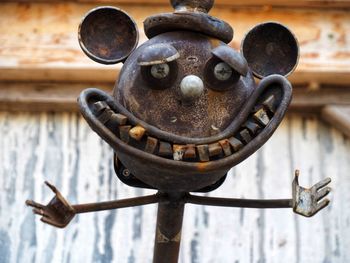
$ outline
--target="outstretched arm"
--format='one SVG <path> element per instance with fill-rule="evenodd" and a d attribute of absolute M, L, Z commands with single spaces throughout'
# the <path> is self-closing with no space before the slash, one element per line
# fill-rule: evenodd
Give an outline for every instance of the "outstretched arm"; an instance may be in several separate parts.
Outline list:
<path fill-rule="evenodd" d="M 324 208 L 330 203 L 329 199 L 322 199 L 330 193 L 331 189 L 330 187 L 325 187 L 331 182 L 331 178 L 327 178 L 316 184 L 310 188 L 306 188 L 299 186 L 299 171 L 296 170 L 292 186 L 293 198 L 289 199 L 260 200 L 254 199 L 240 199 L 222 198 L 206 197 L 190 195 L 186 196 L 185 202 L 194 204 L 216 206 L 234 207 L 255 208 L 292 208 L 295 213 L 308 217 L 311 217 Z"/>
<path fill-rule="evenodd" d="M 33 213 L 42 216 L 41 221 L 43 222 L 59 228 L 64 228 L 69 224 L 76 214 L 121 208 L 151 204 L 156 203 L 160 200 L 160 196 L 158 194 L 141 197 L 105 202 L 95 203 L 76 205 L 70 205 L 69 203 L 56 188 L 56 187 L 48 182 L 44 183 L 53 191 L 55 195 L 51 201 L 47 205 L 43 205 L 32 200 L 27 200 L 26 203 L 29 206 L 33 207 Z"/>

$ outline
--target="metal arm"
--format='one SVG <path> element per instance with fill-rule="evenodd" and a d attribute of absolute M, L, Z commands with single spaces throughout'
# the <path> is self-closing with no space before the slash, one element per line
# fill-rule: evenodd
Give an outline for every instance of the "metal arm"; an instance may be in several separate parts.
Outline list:
<path fill-rule="evenodd" d="M 33 207 L 33 213 L 42 216 L 40 220 L 55 227 L 64 228 L 69 224 L 76 214 L 106 210 L 138 206 L 157 203 L 160 201 L 160 197 L 158 194 L 141 197 L 105 202 L 74 205 L 70 205 L 69 203 L 62 195 L 57 189 L 56 187 L 48 182 L 44 183 L 54 192 L 55 196 L 47 205 L 43 205 L 32 200 L 27 200 L 26 205 Z"/>
<path fill-rule="evenodd" d="M 268 200 L 246 199 L 239 199 L 223 198 L 207 197 L 188 195 L 186 198 L 186 202 L 188 203 L 200 205 L 218 206 L 229 207 L 233 207 L 256 208 L 293 208 L 293 199 L 284 199 Z"/>
<path fill-rule="evenodd" d="M 299 185 L 299 170 L 296 170 L 292 186 L 293 199 L 258 200 L 256 199 L 238 199 L 224 198 L 206 197 L 190 195 L 185 196 L 185 202 L 200 205 L 202 205 L 232 207 L 259 208 L 293 208 L 293 211 L 298 214 L 307 217 L 311 217 L 324 208 L 330 203 L 330 199 L 323 199 L 331 192 L 331 188 L 326 186 L 332 181 L 329 177 L 317 183 L 310 188 L 304 188 Z"/>
<path fill-rule="evenodd" d="M 328 205 L 330 201 L 323 198 L 331 192 L 331 187 L 326 187 L 331 181 L 330 177 L 325 179 L 310 188 L 306 188 L 299 186 L 299 172 L 297 169 L 292 185 L 293 199 L 287 199 L 262 200 L 252 199 L 243 199 L 225 198 L 207 197 L 185 194 L 177 201 L 183 204 L 187 203 L 201 205 L 232 207 L 257 208 L 263 209 L 270 208 L 292 208 L 295 213 L 308 217 L 312 216 Z M 30 200 L 25 201 L 27 205 L 33 207 L 33 213 L 42 216 L 41 220 L 46 223 L 61 228 L 66 227 L 76 214 L 123 208 L 158 203 L 171 203 L 174 201 L 165 193 L 160 193 L 153 195 L 105 202 L 71 205 L 69 203 L 54 186 L 47 182 L 44 183 L 55 193 L 54 197 L 47 205 L 43 205 Z"/>
<path fill-rule="evenodd" d="M 139 206 L 157 203 L 160 201 L 160 196 L 157 194 L 153 195 L 151 195 L 140 197 L 125 199 L 105 202 L 93 203 L 74 205 L 72 205 L 72 206 L 76 212 L 76 214 L 84 213 L 101 211 L 106 210 L 110 210 L 130 207 Z"/>

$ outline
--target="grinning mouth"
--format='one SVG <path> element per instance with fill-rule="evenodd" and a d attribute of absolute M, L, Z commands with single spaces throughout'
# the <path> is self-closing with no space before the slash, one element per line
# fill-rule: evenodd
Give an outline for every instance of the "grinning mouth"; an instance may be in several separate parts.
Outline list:
<path fill-rule="evenodd" d="M 266 139 L 271 136 L 274 130 L 282 119 L 286 109 L 291 99 L 291 86 L 283 76 L 273 75 L 262 80 L 247 102 L 231 124 L 221 133 L 211 137 L 203 138 L 189 138 L 176 135 L 165 132 L 138 119 L 110 96 L 102 91 L 95 89 L 89 89 L 83 92 L 79 98 L 79 104 L 83 115 L 92 128 L 114 148 L 119 148 L 111 145 L 117 145 L 117 139 L 132 147 L 149 154 L 176 161 L 191 162 L 206 162 L 219 160 L 230 156 L 243 150 L 249 144 L 255 144 L 254 139 L 265 130 L 265 134 Z M 257 139 L 256 148 L 258 148 L 264 143 Z M 274 125 L 270 125 L 273 121 Z"/>
<path fill-rule="evenodd" d="M 98 101 L 93 104 L 95 114 L 97 119 L 107 128 L 117 136 L 120 140 L 129 145 L 150 154 L 177 161 L 196 162 L 206 162 L 216 160 L 227 157 L 241 150 L 246 145 L 252 141 L 269 123 L 273 117 L 276 109 L 276 96 L 270 93 L 259 105 L 255 105 L 248 116 L 247 120 L 241 125 L 236 133 L 232 136 L 218 140 L 208 144 L 178 144 L 168 140 L 162 140 L 154 133 L 150 133 L 146 128 L 139 124 L 133 125 L 134 123 L 126 116 L 119 112 L 114 111 L 105 101 Z"/>

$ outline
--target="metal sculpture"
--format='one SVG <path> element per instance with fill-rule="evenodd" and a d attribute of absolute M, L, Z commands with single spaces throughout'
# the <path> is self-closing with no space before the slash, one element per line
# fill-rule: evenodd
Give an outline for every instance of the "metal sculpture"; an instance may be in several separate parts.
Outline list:
<path fill-rule="evenodd" d="M 66 227 L 76 214 L 104 210 L 158 203 L 158 212 L 154 254 L 154 262 L 177 262 L 178 258 L 184 208 L 185 203 L 233 207 L 268 208 L 293 208 L 294 212 L 307 217 L 312 216 L 328 205 L 329 200 L 324 198 L 330 191 L 328 178 L 307 189 L 298 185 L 298 170 L 293 183 L 293 195 L 291 199 L 281 200 L 262 200 L 230 199 L 196 196 L 189 192 L 209 192 L 219 187 L 224 181 L 229 170 L 252 154 L 268 140 L 282 120 L 292 97 L 292 87 L 286 78 L 296 67 L 298 59 L 298 44 L 293 34 L 284 26 L 275 22 L 259 24 L 249 31 L 242 43 L 241 53 L 228 46 L 233 37 L 233 29 L 225 22 L 207 14 L 213 5 L 213 0 L 200 1 L 192 0 L 171 0 L 175 12 L 151 16 L 144 21 L 144 29 L 149 40 L 137 48 L 138 34 L 135 22 L 127 13 L 115 7 L 101 7 L 91 10 L 83 19 L 79 28 L 79 42 L 83 51 L 94 61 L 104 64 L 124 63 L 112 96 L 98 89 L 83 90 L 78 100 L 81 112 L 92 129 L 114 149 L 114 166 L 116 174 L 121 181 L 130 186 L 157 189 L 156 195 L 93 204 L 71 205 L 52 184 L 46 183 L 56 195 L 46 206 L 30 200 L 26 204 L 32 206 L 34 213 L 42 216 L 41 221 L 57 227 Z M 253 76 L 262 79 L 257 85 Z"/>

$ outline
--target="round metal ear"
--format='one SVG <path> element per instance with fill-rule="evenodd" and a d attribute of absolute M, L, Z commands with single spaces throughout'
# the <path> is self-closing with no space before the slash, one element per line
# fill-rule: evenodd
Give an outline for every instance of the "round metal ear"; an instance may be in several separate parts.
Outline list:
<path fill-rule="evenodd" d="M 279 74 L 284 76 L 288 76 L 293 72 L 297 65 L 299 56 L 299 49 L 297 40 L 291 31 L 287 27 L 275 22 L 266 22 L 268 23 L 263 23 L 256 26 L 247 33 L 242 43 L 241 50 L 255 76 L 260 79 L 272 74 Z"/>
<path fill-rule="evenodd" d="M 87 13 L 80 23 L 78 32 L 79 42 L 80 45 L 85 54 L 90 58 L 95 61 L 102 64 L 113 64 L 124 61 L 137 46 L 139 36 L 136 23 L 134 21 L 127 13 L 117 8 L 108 6 L 96 8 Z"/>

